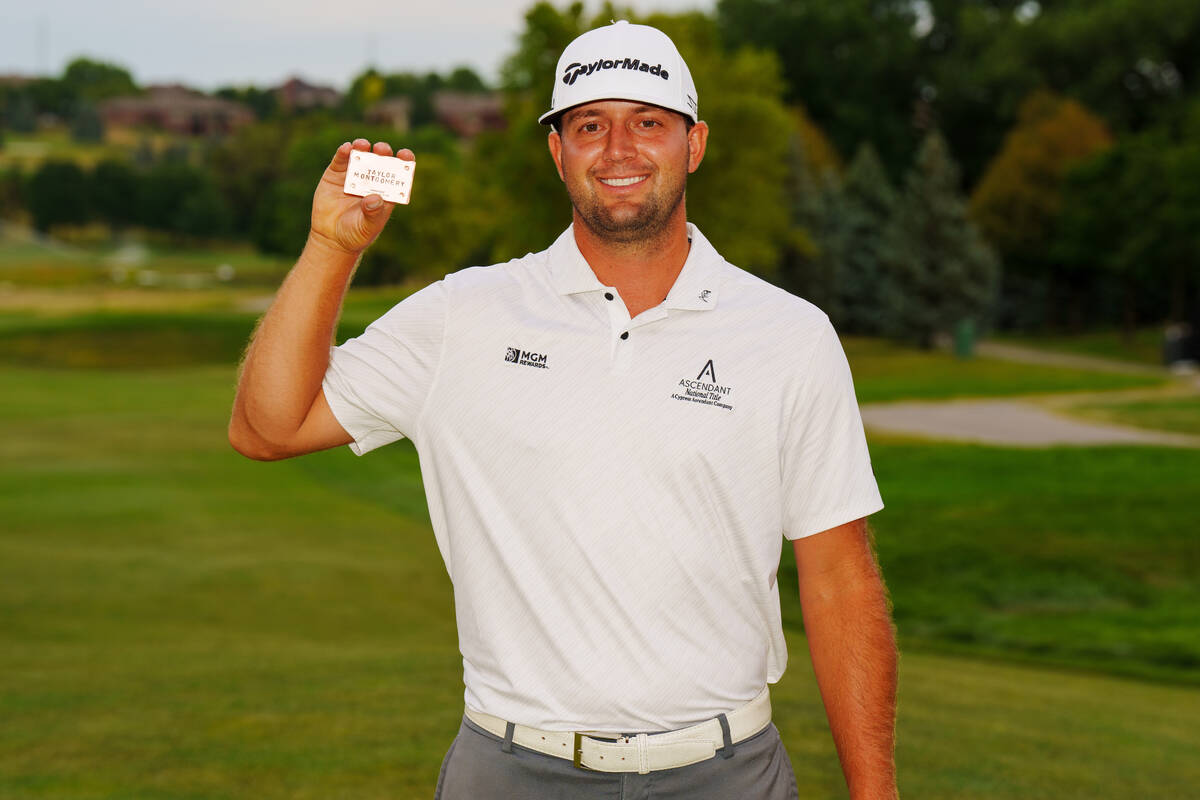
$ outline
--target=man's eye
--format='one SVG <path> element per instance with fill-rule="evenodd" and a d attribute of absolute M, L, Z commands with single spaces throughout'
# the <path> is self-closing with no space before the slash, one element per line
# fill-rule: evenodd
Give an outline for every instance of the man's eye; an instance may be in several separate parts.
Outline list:
<path fill-rule="evenodd" d="M 645 128 L 651 128 L 659 125 L 660 124 L 657 120 L 651 119 L 642 119 L 639 124 Z"/>
<path fill-rule="evenodd" d="M 595 132 L 599 130 L 599 124 L 595 122 L 584 123 L 581 127 L 581 130 L 588 133 Z"/>

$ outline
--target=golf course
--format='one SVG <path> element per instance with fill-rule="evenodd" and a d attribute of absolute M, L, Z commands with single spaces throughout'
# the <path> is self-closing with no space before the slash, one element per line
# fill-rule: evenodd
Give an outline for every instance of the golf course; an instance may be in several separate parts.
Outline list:
<path fill-rule="evenodd" d="M 122 284 L 88 259 L 27 255 L 7 244 L 0 321 L 0 799 L 428 798 L 461 715 L 462 687 L 450 586 L 429 528 L 416 452 L 404 441 L 359 459 L 343 448 L 287 462 L 256 463 L 234 454 L 224 435 L 239 355 L 270 292 L 255 277 L 287 266 L 233 261 L 245 282 L 210 286 L 178 279 L 204 266 L 184 258 L 163 261 L 157 286 Z M 1010 448 L 869 432 L 873 462 L 887 508 L 871 520 L 878 554 L 893 602 L 901 652 L 897 755 L 901 793 L 913 798 L 1200 798 L 1200 542 L 1197 538 L 1200 448 L 1141 446 Z M 1188 434 L 1198 432 L 1200 401 L 1167 374 L 1127 374 L 954 356 L 851 338 L 845 344 L 862 402 L 1080 394 L 1083 416 Z M 847 796 L 808 658 L 790 548 L 784 549 L 780 575 L 791 666 L 773 692 L 775 720 L 788 746 L 803 799 Z M 338 336 L 352 336 L 405 291 L 353 290 Z M 1105 405 L 1106 393 L 1131 393 L 1140 399 Z"/>

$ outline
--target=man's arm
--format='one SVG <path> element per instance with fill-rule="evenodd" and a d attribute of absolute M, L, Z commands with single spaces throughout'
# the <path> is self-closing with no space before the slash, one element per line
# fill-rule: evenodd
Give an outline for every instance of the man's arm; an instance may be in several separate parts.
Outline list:
<path fill-rule="evenodd" d="M 284 282 L 254 334 L 241 368 L 229 429 L 229 441 L 238 452 L 259 460 L 279 459 L 346 444 L 353 440 L 331 412 L 321 388 L 345 291 L 360 256 L 382 230 L 394 206 L 374 194 L 363 198 L 344 194 L 343 186 L 351 149 L 392 156 L 389 144 L 359 139 L 338 147 L 314 194 L 310 234 L 304 251 Z M 412 151 L 400 150 L 396 156 L 413 161 Z"/>
<path fill-rule="evenodd" d="M 852 800 L 889 800 L 898 797 L 895 774 L 894 739 L 898 657 L 888 597 L 870 542 L 865 519 L 861 519 L 794 541 L 805 629 L 816 676 L 839 757 Z"/>

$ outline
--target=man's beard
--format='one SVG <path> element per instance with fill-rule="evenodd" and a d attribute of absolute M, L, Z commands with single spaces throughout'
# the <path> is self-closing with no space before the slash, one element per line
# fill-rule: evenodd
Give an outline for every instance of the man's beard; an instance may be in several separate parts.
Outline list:
<path fill-rule="evenodd" d="M 648 195 L 634 214 L 630 214 L 627 209 L 615 209 L 602 205 L 594 193 L 574 190 L 568 182 L 567 188 L 568 195 L 576 211 L 588 229 L 599 238 L 617 244 L 630 244 L 655 238 L 666 229 L 669 221 L 683 200 L 687 181 L 681 181 L 677 189 L 665 198 L 656 194 Z M 625 213 L 614 214 L 614 209 Z"/>

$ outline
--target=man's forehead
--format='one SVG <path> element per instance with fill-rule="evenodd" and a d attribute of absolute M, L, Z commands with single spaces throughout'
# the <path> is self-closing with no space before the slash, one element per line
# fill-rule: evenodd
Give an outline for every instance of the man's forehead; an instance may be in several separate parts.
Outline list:
<path fill-rule="evenodd" d="M 650 113 L 675 114 L 677 113 L 663 107 L 643 102 L 623 100 L 599 100 L 577 106 L 572 108 L 563 113 L 562 119 L 567 120 L 578 118 L 631 114 Z"/>

